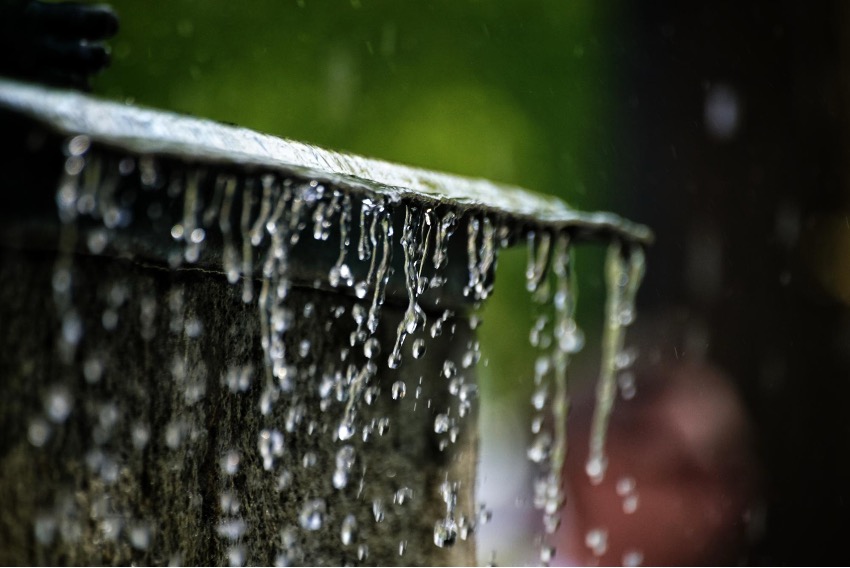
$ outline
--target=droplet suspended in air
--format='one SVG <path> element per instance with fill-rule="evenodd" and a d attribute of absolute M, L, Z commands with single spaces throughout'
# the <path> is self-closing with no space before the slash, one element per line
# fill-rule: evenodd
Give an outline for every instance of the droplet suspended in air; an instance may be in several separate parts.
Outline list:
<path fill-rule="evenodd" d="M 281 457 L 284 452 L 284 438 L 282 433 L 277 430 L 263 429 L 259 435 L 258 446 L 263 462 L 263 468 L 269 472 L 274 466 L 275 459 Z"/>
<path fill-rule="evenodd" d="M 434 432 L 439 434 L 444 433 L 448 431 L 450 426 L 450 421 L 449 417 L 445 414 L 439 414 L 435 417 L 434 424 Z"/>
<path fill-rule="evenodd" d="M 380 341 L 376 338 L 372 337 L 367 340 L 364 344 L 364 353 L 367 358 L 372 359 L 378 356 L 380 352 Z"/>
<path fill-rule="evenodd" d="M 221 470 L 227 475 L 231 476 L 237 473 L 241 460 L 239 452 L 234 449 L 226 451 L 221 460 Z"/>
<path fill-rule="evenodd" d="M 418 338 L 413 342 L 412 349 L 412 353 L 414 358 L 419 359 L 423 357 L 425 353 L 426 349 L 426 345 L 424 339 Z"/>
<path fill-rule="evenodd" d="M 585 544 L 591 551 L 597 557 L 604 555 L 607 550 L 608 544 L 608 530 L 596 528 L 598 529 L 593 529 L 587 532 L 585 536 Z"/>
<path fill-rule="evenodd" d="M 453 546 L 457 539 L 457 523 L 452 519 L 446 519 L 438 521 L 435 525 L 433 535 L 434 537 L 434 544 L 440 548 Z"/>
<path fill-rule="evenodd" d="M 340 534 L 342 543 L 347 546 L 353 543 L 356 537 L 357 523 L 354 515 L 348 514 L 344 519 L 341 526 L 341 530 Z"/>
<path fill-rule="evenodd" d="M 338 428 L 338 438 L 342 441 L 348 440 L 353 437 L 355 433 L 355 429 L 353 424 L 347 419 L 343 419 Z"/>
<path fill-rule="evenodd" d="M 47 392 L 44 399 L 44 406 L 46 414 L 51 421 L 58 424 L 65 422 L 72 410 L 74 403 L 73 398 L 69 389 L 63 385 L 57 385 L 50 388 Z"/>
<path fill-rule="evenodd" d="M 50 436 L 51 430 L 49 423 L 41 417 L 38 417 L 31 420 L 28 428 L 27 435 L 29 442 L 36 447 L 42 447 L 46 443 Z"/>
<path fill-rule="evenodd" d="M 637 550 L 629 550 L 624 553 L 622 559 L 622 565 L 625 567 L 632 567 L 641 566 L 644 560 L 644 556 L 642 552 Z"/>
<path fill-rule="evenodd" d="M 406 386 L 403 381 L 399 380 L 394 383 L 391 388 L 391 392 L 393 400 L 397 400 L 405 397 L 406 391 Z"/>
<path fill-rule="evenodd" d="M 311 531 L 319 530 L 323 525 L 326 512 L 326 502 L 322 499 L 311 499 L 303 504 L 299 517 L 299 522 L 302 528 Z"/>

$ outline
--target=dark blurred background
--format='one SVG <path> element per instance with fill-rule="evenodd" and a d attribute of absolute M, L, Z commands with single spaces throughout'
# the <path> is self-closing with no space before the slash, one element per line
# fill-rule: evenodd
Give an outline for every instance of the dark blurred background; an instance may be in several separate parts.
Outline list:
<path fill-rule="evenodd" d="M 112 42 L 113 66 L 94 82 L 95 93 L 119 100 L 201 116 L 319 145 L 414 165 L 511 183 L 558 196 L 580 209 L 609 209 L 651 226 L 657 235 L 630 342 L 641 348 L 634 393 L 623 380 L 611 437 L 612 487 L 592 489 L 578 468 L 569 476 L 571 500 L 558 562 L 828 564 L 843 556 L 850 481 L 847 408 L 850 392 L 850 218 L 846 166 L 850 12 L 842 2 L 609 2 L 546 0 L 456 1 L 297 0 L 144 2 L 116 0 L 122 30 Z M 489 543 L 501 542 L 497 562 L 523 561 L 506 543 L 528 536 L 516 523 L 534 524 L 527 505 L 513 495 L 525 461 L 522 435 L 501 437 L 511 443 L 495 447 L 487 431 L 527 430 L 528 393 L 534 354 L 525 346 L 531 311 L 522 280 L 526 252 L 514 251 L 501 257 L 495 295 L 483 314 L 482 341 L 488 366 L 482 369 L 484 462 L 481 475 L 495 519 L 480 552 L 483 563 L 490 559 Z M 573 455 L 581 457 L 585 440 L 581 421 L 592 401 L 585 392 L 594 376 L 603 297 L 601 251 L 587 247 L 578 252 L 579 322 L 589 339 L 586 353 L 573 366 L 576 397 Z M 642 498 L 635 512 L 605 505 L 624 479 L 634 481 Z M 590 531 L 606 526 L 606 550 L 593 546 Z M 656 525 L 657 540 L 637 530 Z"/>

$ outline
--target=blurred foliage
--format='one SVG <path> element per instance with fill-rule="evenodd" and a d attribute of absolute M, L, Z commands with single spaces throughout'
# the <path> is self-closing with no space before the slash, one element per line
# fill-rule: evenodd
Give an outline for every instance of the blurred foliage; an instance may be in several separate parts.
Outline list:
<path fill-rule="evenodd" d="M 261 0 L 239 3 L 228 0 L 179 0 L 159 1 L 113 0 L 121 19 L 121 30 L 113 43 L 113 67 L 95 82 L 95 91 L 110 98 L 197 115 L 327 147 L 449 172 L 497 180 L 560 196 L 573 206 L 589 210 L 610 207 L 607 197 L 618 183 L 610 141 L 615 132 L 617 87 L 607 66 L 612 25 L 608 8 L 591 0 L 572 1 L 556 0 L 433 0 L 409 2 L 390 0 Z M 506 387 L 530 376 L 532 355 L 525 348 L 531 309 L 523 286 L 524 250 L 503 256 L 494 298 L 485 309 L 481 341 L 494 376 L 481 382 L 486 391 L 495 386 Z M 591 341 L 601 308 L 601 264 L 598 253 L 581 251 L 579 281 L 582 293 L 579 315 Z"/>

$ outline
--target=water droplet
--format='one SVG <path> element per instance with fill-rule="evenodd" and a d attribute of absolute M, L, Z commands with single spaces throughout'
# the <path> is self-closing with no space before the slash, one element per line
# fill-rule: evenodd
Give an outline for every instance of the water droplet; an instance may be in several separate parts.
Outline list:
<path fill-rule="evenodd" d="M 59 424 L 64 422 L 68 417 L 72 410 L 74 402 L 69 389 L 62 385 L 57 385 L 50 388 L 45 395 L 44 403 L 44 407 L 48 417 L 52 422 Z"/>
<path fill-rule="evenodd" d="M 444 433 L 448 431 L 450 426 L 450 421 L 449 417 L 445 414 L 439 414 L 435 417 L 434 424 L 434 432 L 439 434 L 440 433 Z"/>
<path fill-rule="evenodd" d="M 88 249 L 92 254 L 97 255 L 101 254 L 105 249 L 109 241 L 108 233 L 104 230 L 94 230 L 89 233 L 86 241 Z"/>
<path fill-rule="evenodd" d="M 63 339 L 68 345 L 75 346 L 78 344 L 83 334 L 83 330 L 82 321 L 76 311 L 71 310 L 63 316 L 62 329 L 62 335 Z"/>
<path fill-rule="evenodd" d="M 241 505 L 239 498 L 233 491 L 223 491 L 220 496 L 220 504 L 221 512 L 226 515 L 238 515 Z"/>
<path fill-rule="evenodd" d="M 340 534 L 342 543 L 347 546 L 353 543 L 356 537 L 357 523 L 354 515 L 348 514 L 344 519 L 341 526 L 341 530 Z"/>
<path fill-rule="evenodd" d="M 358 560 L 362 562 L 368 557 L 369 551 L 368 545 L 362 544 L 358 546 L 357 555 Z"/>
<path fill-rule="evenodd" d="M 643 553 L 637 550 L 629 550 L 624 553 L 622 559 L 622 565 L 625 567 L 634 567 L 642 565 L 644 558 Z"/>
<path fill-rule="evenodd" d="M 86 382 L 93 384 L 99 382 L 104 370 L 104 365 L 102 360 L 96 356 L 91 356 L 86 359 L 83 365 L 83 372 Z"/>
<path fill-rule="evenodd" d="M 165 435 L 165 442 L 168 447 L 173 450 L 178 448 L 182 442 L 184 431 L 184 423 L 177 421 L 172 421 L 166 426 Z"/>
<path fill-rule="evenodd" d="M 200 337 L 203 331 L 203 325 L 201 321 L 197 318 L 191 318 L 185 321 L 185 332 L 188 337 L 194 339 Z"/>
<path fill-rule="evenodd" d="M 585 534 L 585 545 L 589 548 L 595 556 L 603 556 L 607 550 L 608 542 L 608 532 L 604 529 L 592 529 Z"/>
<path fill-rule="evenodd" d="M 403 556 L 406 550 L 407 545 L 407 541 L 405 540 L 401 540 L 403 541 L 399 541 L 399 545 L 398 549 L 399 553 L 399 556 Z"/>
<path fill-rule="evenodd" d="M 382 522 L 384 518 L 384 509 L 383 500 L 377 499 L 372 502 L 372 510 L 374 518 L 376 523 Z"/>
<path fill-rule="evenodd" d="M 367 358 L 372 359 L 375 357 L 377 357 L 380 352 L 380 341 L 376 338 L 372 337 L 364 343 L 364 353 Z"/>
<path fill-rule="evenodd" d="M 634 492 L 636 485 L 635 479 L 631 477 L 622 477 L 617 481 L 616 486 L 616 493 L 620 496 L 626 496 Z"/>
<path fill-rule="evenodd" d="M 34 535 L 39 544 L 49 546 L 54 541 L 57 524 L 56 518 L 53 515 L 47 514 L 42 514 L 37 516 L 34 522 Z"/>
<path fill-rule="evenodd" d="M 395 492 L 393 499 L 393 503 L 400 505 L 402 505 L 409 499 L 413 497 L 413 490 L 408 487 L 403 487 Z"/>
<path fill-rule="evenodd" d="M 326 502 L 322 499 L 312 499 L 305 502 L 301 510 L 299 517 L 299 522 L 302 528 L 311 531 L 319 530 L 323 524 L 326 511 Z"/>
<path fill-rule="evenodd" d="M 245 546 L 237 545 L 235 546 L 230 546 L 227 550 L 228 565 L 232 567 L 240 567 L 244 565 L 246 560 L 246 551 L 244 547 Z"/>
<path fill-rule="evenodd" d="M 455 363 L 449 360 L 446 360 L 443 365 L 442 372 L 443 376 L 448 379 L 452 378 L 457 372 L 457 369 Z"/>
<path fill-rule="evenodd" d="M 131 429 L 131 442 L 135 449 L 142 450 L 147 444 L 150 438 L 150 431 L 146 425 L 141 423 L 135 423 Z"/>
<path fill-rule="evenodd" d="M 412 353 L 414 358 L 419 359 L 423 357 L 425 353 L 426 349 L 426 345 L 424 339 L 418 338 L 413 342 L 412 349 Z"/>
<path fill-rule="evenodd" d="M 221 468 L 224 473 L 231 476 L 237 474 L 241 459 L 240 454 L 236 449 L 231 449 L 224 454 L 221 460 Z"/>
<path fill-rule="evenodd" d="M 455 544 L 457 537 L 457 525 L 455 521 L 451 519 L 444 519 L 435 524 L 433 536 L 435 545 L 441 548 L 453 546 Z"/>
<path fill-rule="evenodd" d="M 603 481 L 607 466 L 607 459 L 602 456 L 591 457 L 586 463 L 585 470 L 592 484 L 597 485 Z"/>
<path fill-rule="evenodd" d="M 391 388 L 391 392 L 393 400 L 397 400 L 405 397 L 406 391 L 406 386 L 403 381 L 399 380 L 394 383 Z"/>
<path fill-rule="evenodd" d="M 237 541 L 242 537 L 246 530 L 247 526 L 244 520 L 240 518 L 233 519 L 227 519 L 220 522 L 216 528 L 217 535 L 229 541 Z"/>
<path fill-rule="evenodd" d="M 306 339 L 299 341 L 299 355 L 302 359 L 307 357 L 309 355 L 311 347 L 311 342 Z"/>
<path fill-rule="evenodd" d="M 622 507 L 624 514 L 630 514 L 634 513 L 637 509 L 639 504 L 639 498 L 637 494 L 633 494 L 626 496 L 623 500 Z"/>
<path fill-rule="evenodd" d="M 283 434 L 276 430 L 265 429 L 260 432 L 258 443 L 258 447 L 263 461 L 263 466 L 265 470 L 269 471 L 273 468 L 275 460 L 283 455 L 284 451 L 284 439 Z"/>
<path fill-rule="evenodd" d="M 340 424 L 338 430 L 338 438 L 342 441 L 348 440 L 353 437 L 356 431 L 353 424 L 349 419 L 345 418 Z"/>
<path fill-rule="evenodd" d="M 540 552 L 540 559 L 543 564 L 548 566 L 554 557 L 556 551 L 554 547 L 547 545 L 542 545 Z"/>
<path fill-rule="evenodd" d="M 38 417 L 31 420 L 28 429 L 27 436 L 30 443 L 36 447 L 42 447 L 46 443 L 50 436 L 51 430 L 49 423 L 41 417 Z"/>
<path fill-rule="evenodd" d="M 544 432 L 535 437 L 527 452 L 528 458 L 535 463 L 542 463 L 550 456 L 552 444 L 552 440 L 549 434 Z"/>
<path fill-rule="evenodd" d="M 66 147 L 68 155 L 73 156 L 82 156 L 90 149 L 90 137 L 83 135 L 77 135 L 69 140 Z"/>
<path fill-rule="evenodd" d="M 146 524 L 133 524 L 129 530 L 129 538 L 131 546 L 136 549 L 142 551 L 147 551 L 150 545 L 152 529 Z"/>

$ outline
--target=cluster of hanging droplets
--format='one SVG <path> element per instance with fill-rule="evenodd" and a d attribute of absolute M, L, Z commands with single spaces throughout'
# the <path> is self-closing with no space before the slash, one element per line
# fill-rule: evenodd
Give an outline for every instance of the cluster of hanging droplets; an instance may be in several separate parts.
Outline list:
<path fill-rule="evenodd" d="M 264 363 L 259 369 L 252 361 L 236 361 L 221 372 L 221 384 L 234 396 L 258 390 L 258 410 L 265 422 L 250 450 L 226 449 L 219 459 L 223 476 L 217 534 L 232 566 L 250 561 L 243 537 L 251 530 L 241 513 L 244 508 L 232 481 L 251 450 L 279 492 L 292 484 L 294 456 L 289 456 L 286 441 L 300 432 L 331 437 L 336 449 L 325 474 L 333 491 L 363 491 L 365 464 L 356 447 L 390 430 L 389 418 L 361 419 L 359 412 L 381 394 L 375 379 L 379 372 L 397 372 L 405 362 L 425 357 L 431 340 L 455 332 L 458 319 L 453 308 L 424 310 L 421 299 L 427 291 L 458 283 L 472 308 L 467 320 L 472 332 L 480 324 L 479 307 L 492 294 L 499 250 L 508 246 L 517 229 L 496 215 L 402 202 L 388 195 L 357 194 L 316 181 L 267 172 L 246 176 L 199 167 L 176 168 L 166 173 L 154 157 L 104 157 L 82 136 L 68 142 L 65 169 L 56 195 L 62 223 L 52 285 L 61 328 L 56 348 L 60 360 L 71 369 L 85 334 L 85 319 L 75 307 L 73 253 L 82 246 L 94 255 L 120 243 L 117 234 L 140 216 L 155 229 L 162 229 L 173 246 L 167 260 L 172 269 L 202 264 L 221 271 L 246 304 L 256 305 Z M 537 307 L 529 338 L 535 351 L 532 435 L 527 457 L 536 464 L 533 504 L 542 511 L 545 536 L 540 559 L 547 563 L 555 553 L 548 541 L 558 528 L 564 499 L 563 470 L 567 447 L 567 369 L 570 357 L 581 349 L 585 339 L 575 320 L 575 290 L 571 240 L 568 232 L 536 228 L 527 233 L 529 255 L 525 283 Z M 606 263 L 607 300 L 602 363 L 586 470 L 595 483 L 605 474 L 605 434 L 619 375 L 627 365 L 622 332 L 634 319 L 634 298 L 644 269 L 642 248 L 613 242 Z M 482 353 L 473 332 L 459 355 L 442 363 L 438 377 L 399 375 L 386 395 L 434 411 L 433 431 L 441 451 L 456 443 L 479 392 L 472 375 Z M 363 519 L 351 514 L 333 517 L 323 496 L 314 494 L 301 504 L 297 525 L 281 529 L 279 563 L 302 562 L 301 538 L 317 530 L 334 530 L 359 562 L 368 558 L 368 545 L 358 539 Z M 204 334 L 204 322 L 185 308 L 182 288 L 174 287 L 163 304 L 151 294 L 139 299 L 138 330 L 144 342 L 153 339 L 157 317 L 170 317 L 170 330 L 185 341 L 196 341 Z M 289 298 L 294 282 L 304 280 L 296 252 L 312 244 L 335 252 L 312 284 L 341 291 L 357 300 L 352 306 L 295 305 Z M 339 363 L 324 369 L 310 363 L 317 348 L 309 339 L 290 337 L 301 318 L 313 318 L 329 326 L 345 317 L 354 321 L 347 345 L 339 346 Z M 458 509 L 458 491 L 472 490 L 447 476 L 440 490 L 446 514 L 434 520 L 433 544 L 446 548 L 473 535 L 477 516 Z M 74 409 L 74 393 L 60 380 L 47 393 L 44 416 L 33 417 L 28 432 L 30 443 L 40 447 Z M 206 392 L 212 369 L 187 369 L 179 357 L 170 365 L 174 381 L 184 389 L 183 403 L 195 413 Z M 401 267 L 405 307 L 390 343 L 382 340 L 382 311 L 393 271 Z M 306 399 L 297 386 L 304 369 L 314 378 L 323 412 L 337 406 L 339 422 L 329 426 L 304 419 Z M 167 446 L 176 451 L 197 434 L 188 419 L 170 422 L 165 435 Z M 101 319 L 106 330 L 117 325 L 127 296 L 119 287 L 105 293 L 108 305 Z M 423 381 L 442 381 L 451 396 L 447 408 L 431 408 L 432 400 L 421 399 Z M 420 496 L 401 489 L 389 499 L 372 501 L 374 522 L 384 519 L 386 503 L 398 507 Z M 86 380 L 95 383 L 104 372 L 103 353 L 88 354 L 84 366 Z M 136 422 L 133 426 L 133 445 L 143 449 L 151 435 L 151 424 Z M 450 282 L 449 261 L 467 263 L 462 283 Z M 112 454 L 101 452 L 97 466 L 108 478 L 115 467 Z M 297 457 L 298 467 L 315 468 L 320 457 L 311 451 Z M 118 191 L 121 181 L 133 177 L 143 196 Z M 127 536 L 136 548 L 144 540 L 139 529 Z M 107 432 L 113 412 L 105 408 L 101 422 Z M 410 543 L 402 537 L 397 550 L 403 556 Z M 286 408 L 284 422 L 275 418 L 278 405 Z M 450 250 L 465 253 L 466 259 L 449 259 Z M 135 201 L 145 198 L 146 208 L 141 215 Z M 139 519 L 135 526 L 154 530 Z"/>
<path fill-rule="evenodd" d="M 536 466 L 537 472 L 534 482 L 534 507 L 542 511 L 543 533 L 540 544 L 540 560 L 545 566 L 553 559 L 556 551 L 551 539 L 561 524 L 561 510 L 564 504 L 564 467 L 567 450 L 567 419 L 569 408 L 568 379 L 567 373 L 570 357 L 579 352 L 585 344 L 584 334 L 575 321 L 576 291 L 573 264 L 573 250 L 568 233 L 536 229 L 527 232 L 528 260 L 526 271 L 526 287 L 536 307 L 529 340 L 537 354 L 534 365 L 532 402 L 531 442 L 528 449 L 528 457 Z M 635 319 L 635 298 L 644 270 L 643 249 L 637 245 L 625 245 L 615 239 L 609 246 L 606 261 L 605 279 L 607 292 L 601 365 L 589 444 L 590 448 L 586 469 L 591 483 L 598 484 L 604 478 L 607 462 L 605 455 L 605 439 L 616 392 L 618 373 L 622 375 L 634 361 L 634 353 L 624 349 L 624 331 Z"/>

